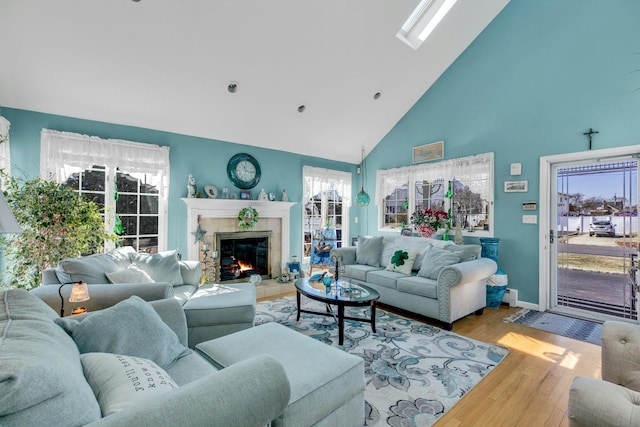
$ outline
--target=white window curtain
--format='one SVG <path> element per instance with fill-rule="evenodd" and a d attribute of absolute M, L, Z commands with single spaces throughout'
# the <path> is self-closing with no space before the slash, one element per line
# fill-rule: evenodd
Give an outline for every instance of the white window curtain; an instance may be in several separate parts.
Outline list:
<path fill-rule="evenodd" d="M 377 171 L 376 182 L 375 204 L 380 205 L 386 197 L 404 185 L 409 184 L 409 190 L 408 199 L 410 215 L 415 208 L 414 187 L 417 181 L 437 182 L 438 180 L 449 181 L 458 181 L 463 183 L 473 192 L 479 194 L 491 209 L 490 219 L 491 223 L 490 229 L 493 230 L 493 215 L 492 211 L 493 201 L 493 153 L 484 153 L 476 155 L 432 163 L 427 163 L 398 168 Z M 384 228 L 382 220 L 379 225 L 380 230 Z M 383 218 L 384 212 L 380 212 L 380 218 Z"/>
<path fill-rule="evenodd" d="M 7 175 L 11 175 L 10 152 L 9 132 L 10 126 L 10 122 L 4 117 L 0 116 L 0 169 L 4 170 Z"/>
<path fill-rule="evenodd" d="M 345 239 L 349 236 L 349 208 L 352 202 L 352 173 L 308 166 L 303 166 L 303 173 L 302 220 L 303 228 L 302 242 L 303 246 L 303 263 L 311 262 L 313 235 L 314 231 L 324 226 L 330 221 L 336 232 L 335 241 L 337 248 L 346 243 Z"/>
<path fill-rule="evenodd" d="M 403 167 L 401 168 L 383 170 L 378 170 L 376 174 L 376 184 L 374 202 L 377 205 L 388 196 L 392 194 L 397 189 L 410 183 L 410 174 L 411 170 L 410 167 Z"/>
<path fill-rule="evenodd" d="M 107 139 L 73 133 L 43 129 L 41 135 L 40 177 L 44 179 L 53 179 L 57 182 L 65 182 L 78 168 L 82 170 L 91 168 L 95 166 L 104 166 L 113 170 L 118 170 L 128 173 L 144 173 L 152 177 L 153 184 L 159 191 L 159 249 L 164 249 L 166 242 L 168 208 L 169 172 L 169 147 L 123 140 Z"/>

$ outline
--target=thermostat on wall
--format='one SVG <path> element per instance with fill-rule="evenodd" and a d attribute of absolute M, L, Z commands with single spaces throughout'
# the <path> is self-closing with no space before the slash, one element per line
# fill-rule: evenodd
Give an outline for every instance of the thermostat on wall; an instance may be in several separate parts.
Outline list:
<path fill-rule="evenodd" d="M 537 208 L 537 203 L 533 201 L 531 202 L 523 202 L 522 206 L 523 210 L 536 210 Z"/>

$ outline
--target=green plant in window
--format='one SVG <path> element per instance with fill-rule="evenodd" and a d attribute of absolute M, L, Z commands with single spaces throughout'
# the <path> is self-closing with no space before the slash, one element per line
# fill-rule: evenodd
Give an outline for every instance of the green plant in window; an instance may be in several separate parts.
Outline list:
<path fill-rule="evenodd" d="M 397 267 L 399 267 L 405 264 L 405 260 L 408 260 L 409 258 L 408 252 L 401 250 L 396 250 L 391 259 L 391 263 Z"/>
<path fill-rule="evenodd" d="M 3 174 L 5 186 L 3 193 L 24 232 L 16 235 L 2 235 L 0 242 L 4 247 L 6 272 L 4 276 L 5 286 L 29 289 L 39 286 L 42 272 L 45 268 L 56 266 L 61 259 L 102 252 L 105 241 L 115 241 L 115 234 L 107 232 L 98 205 L 79 196 L 73 189 L 51 181 L 40 179 L 25 180 L 9 177 Z"/>

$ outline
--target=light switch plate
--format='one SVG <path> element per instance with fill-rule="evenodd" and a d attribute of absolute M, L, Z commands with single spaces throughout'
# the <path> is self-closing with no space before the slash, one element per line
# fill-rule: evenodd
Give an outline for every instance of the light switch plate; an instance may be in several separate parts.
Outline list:
<path fill-rule="evenodd" d="M 537 224 L 537 215 L 522 215 L 522 223 L 527 224 Z"/>
<path fill-rule="evenodd" d="M 517 175 L 521 175 L 522 165 L 521 163 L 511 163 L 510 166 L 510 175 L 514 176 Z"/>

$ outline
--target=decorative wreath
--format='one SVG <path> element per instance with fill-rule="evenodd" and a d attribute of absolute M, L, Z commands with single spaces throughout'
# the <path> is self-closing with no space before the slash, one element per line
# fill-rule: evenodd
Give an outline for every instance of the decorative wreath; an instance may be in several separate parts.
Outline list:
<path fill-rule="evenodd" d="M 245 208 L 241 209 L 237 217 L 238 221 L 238 226 L 244 230 L 248 230 L 254 227 L 258 223 L 259 215 L 257 210 L 252 207 L 247 207 Z"/>

